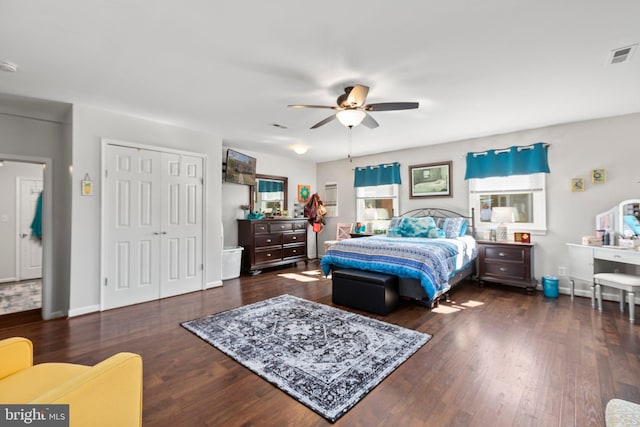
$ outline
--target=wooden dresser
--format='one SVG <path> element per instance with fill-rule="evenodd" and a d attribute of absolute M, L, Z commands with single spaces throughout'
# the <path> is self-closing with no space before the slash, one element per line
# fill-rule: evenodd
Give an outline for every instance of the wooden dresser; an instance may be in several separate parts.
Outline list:
<path fill-rule="evenodd" d="M 307 260 L 307 231 L 308 219 L 285 219 L 238 220 L 238 244 L 244 248 L 242 256 L 242 270 L 256 275 L 264 268 L 294 263 Z"/>
<path fill-rule="evenodd" d="M 533 244 L 525 243 L 482 241 L 478 241 L 478 280 L 482 283 L 483 281 L 492 282 L 525 288 L 527 290 L 532 290 L 536 288 L 537 281 L 534 277 L 533 265 Z"/>

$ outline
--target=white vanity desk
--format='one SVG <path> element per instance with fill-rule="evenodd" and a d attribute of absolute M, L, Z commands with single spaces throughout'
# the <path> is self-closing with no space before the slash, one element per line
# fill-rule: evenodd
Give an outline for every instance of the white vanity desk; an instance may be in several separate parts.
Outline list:
<path fill-rule="evenodd" d="M 575 286 L 575 280 L 584 282 L 592 286 L 594 273 L 613 272 L 617 270 L 622 273 L 637 274 L 637 270 L 640 265 L 640 251 L 613 246 L 590 246 L 579 244 L 567 243 L 569 251 L 569 269 L 568 274 L 570 285 L 570 292 L 572 300 L 574 296 Z M 591 296 L 592 300 L 592 306 L 595 306 L 595 296 L 592 290 Z"/>

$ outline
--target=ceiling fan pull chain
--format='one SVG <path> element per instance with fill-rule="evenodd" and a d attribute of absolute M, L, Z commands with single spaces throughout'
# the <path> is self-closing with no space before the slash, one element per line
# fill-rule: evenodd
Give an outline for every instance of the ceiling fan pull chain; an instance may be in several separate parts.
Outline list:
<path fill-rule="evenodd" d="M 352 126 L 348 127 L 348 157 L 350 164 L 352 161 L 351 153 L 352 151 Z"/>

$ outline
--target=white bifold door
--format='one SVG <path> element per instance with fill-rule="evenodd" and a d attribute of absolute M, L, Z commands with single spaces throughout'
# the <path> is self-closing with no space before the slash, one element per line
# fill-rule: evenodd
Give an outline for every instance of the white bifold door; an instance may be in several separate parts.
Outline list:
<path fill-rule="evenodd" d="M 203 161 L 200 157 L 113 145 L 107 145 L 106 152 L 104 227 L 105 233 L 104 276 L 101 309 L 109 309 L 203 289 Z"/>

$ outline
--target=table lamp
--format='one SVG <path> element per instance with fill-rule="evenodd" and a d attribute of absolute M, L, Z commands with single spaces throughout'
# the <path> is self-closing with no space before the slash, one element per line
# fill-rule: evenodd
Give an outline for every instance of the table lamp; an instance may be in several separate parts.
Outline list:
<path fill-rule="evenodd" d="M 491 222 L 495 223 L 499 223 L 496 230 L 496 241 L 507 241 L 507 231 L 508 231 L 506 223 L 511 223 L 515 222 L 515 213 L 513 207 L 492 207 Z"/>

